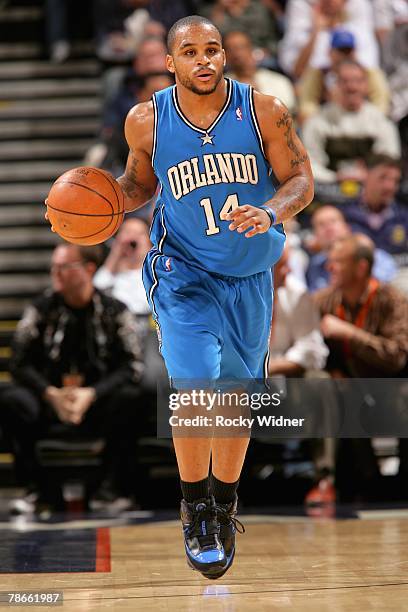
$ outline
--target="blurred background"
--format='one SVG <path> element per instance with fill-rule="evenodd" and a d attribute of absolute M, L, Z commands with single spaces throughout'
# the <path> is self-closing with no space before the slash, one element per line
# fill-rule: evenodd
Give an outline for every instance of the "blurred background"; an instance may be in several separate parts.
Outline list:
<path fill-rule="evenodd" d="M 156 439 L 156 382 L 165 375 L 141 280 L 142 260 L 150 247 L 148 232 L 155 201 L 128 217 L 118 234 L 100 249 L 64 247 L 44 219 L 44 201 L 53 182 L 64 171 L 83 164 L 100 167 L 119 177 L 128 156 L 122 127 L 130 107 L 173 83 L 165 67 L 167 29 L 179 18 L 196 13 L 210 18 L 222 32 L 227 56 L 226 73 L 266 94 L 276 95 L 288 106 L 311 158 L 316 184 L 314 202 L 286 227 L 288 247 L 275 273 L 276 304 L 271 339 L 270 376 L 292 377 L 401 378 L 407 375 L 408 331 L 408 6 L 405 0 L 172 0 L 0 0 L 0 511 L 7 514 L 50 513 L 64 509 L 116 513 L 134 509 L 176 507 L 179 497 L 175 460 L 170 441 Z M 359 440 L 253 441 L 239 490 L 244 507 L 296 505 L 333 514 L 336 502 L 407 501 L 405 443 L 395 437 Z"/>

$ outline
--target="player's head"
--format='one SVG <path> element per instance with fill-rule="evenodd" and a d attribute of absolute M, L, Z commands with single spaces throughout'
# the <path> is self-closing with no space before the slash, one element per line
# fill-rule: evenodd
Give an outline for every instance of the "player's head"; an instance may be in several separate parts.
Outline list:
<path fill-rule="evenodd" d="M 168 34 L 167 42 L 168 46 L 167 65 L 168 70 L 175 75 L 177 84 L 182 86 L 199 95 L 207 95 L 214 92 L 222 78 L 225 64 L 225 55 L 222 45 L 221 33 L 207 18 L 193 15 L 179 20 L 173 25 Z"/>
<path fill-rule="evenodd" d="M 51 264 L 51 278 L 54 291 L 61 294 L 68 303 L 74 303 L 79 297 L 87 295 L 91 296 L 93 292 L 93 277 L 98 266 L 102 263 L 103 255 L 103 250 L 100 245 L 85 247 L 79 246 L 72 244 L 61 244 L 56 247 L 52 255 Z"/>

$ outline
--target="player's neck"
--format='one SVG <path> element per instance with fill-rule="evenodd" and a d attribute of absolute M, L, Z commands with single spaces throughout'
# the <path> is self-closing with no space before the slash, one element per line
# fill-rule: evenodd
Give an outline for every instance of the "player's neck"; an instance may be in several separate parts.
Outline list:
<path fill-rule="evenodd" d="M 220 81 L 213 93 L 206 95 L 199 95 L 179 84 L 177 86 L 177 94 L 178 102 L 184 115 L 196 125 L 200 125 L 205 129 L 212 121 L 221 110 L 226 100 L 227 94 L 227 82 L 223 77 Z"/>

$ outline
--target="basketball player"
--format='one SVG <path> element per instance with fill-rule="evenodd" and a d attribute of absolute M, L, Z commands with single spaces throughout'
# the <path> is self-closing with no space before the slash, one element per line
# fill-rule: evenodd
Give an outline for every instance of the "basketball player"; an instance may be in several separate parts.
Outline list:
<path fill-rule="evenodd" d="M 271 268 L 281 256 L 285 239 L 282 223 L 306 207 L 313 197 L 313 181 L 308 157 L 294 130 L 287 108 L 278 99 L 254 92 L 249 86 L 223 78 L 225 59 L 220 33 L 212 23 L 202 17 L 192 16 L 176 22 L 168 34 L 167 69 L 175 75 L 176 85 L 156 93 L 152 101 L 135 106 L 126 118 L 125 131 L 130 151 L 125 173 L 118 180 L 124 193 L 126 210 L 131 211 L 145 204 L 160 186 L 151 232 L 153 247 L 146 259 L 143 272 L 146 291 L 158 329 L 160 346 L 170 378 L 177 389 L 177 380 L 260 379 L 267 370 L 267 355 L 272 306 Z M 190 565 L 209 578 L 218 578 L 231 566 L 235 551 L 237 488 L 249 438 L 191 438 L 173 437 L 183 492 L 181 511 L 187 559 Z M 210 457 L 213 471 L 209 477 Z"/>
<path fill-rule="evenodd" d="M 144 205 L 160 186 L 151 231 L 152 248 L 144 263 L 144 283 L 159 335 L 160 346 L 170 379 L 177 390 L 177 380 L 261 379 L 267 371 L 267 356 L 272 308 L 271 268 L 281 256 L 285 240 L 282 223 L 306 207 L 313 197 L 313 181 L 308 157 L 294 130 L 287 108 L 278 99 L 254 92 L 250 86 L 223 78 L 225 58 L 219 30 L 206 18 L 191 16 L 176 22 L 168 34 L 167 69 L 175 75 L 176 85 L 156 93 L 152 101 L 136 105 L 127 116 L 125 131 L 130 150 L 125 173 L 118 181 L 124 193 L 126 211 L 132 211 Z M 218 578 L 231 566 L 235 551 L 237 487 L 248 443 L 248 437 L 219 438 L 174 438 L 182 491 L 181 514 L 187 558 L 190 565 L 209 578 Z M 213 471 L 209 477 L 210 459 Z"/>

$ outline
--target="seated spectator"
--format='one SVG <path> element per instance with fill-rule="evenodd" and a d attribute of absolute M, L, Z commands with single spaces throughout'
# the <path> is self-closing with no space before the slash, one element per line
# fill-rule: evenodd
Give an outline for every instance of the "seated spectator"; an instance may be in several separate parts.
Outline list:
<path fill-rule="evenodd" d="M 299 104 L 299 110 L 302 121 L 318 111 L 321 104 L 331 101 L 336 102 L 338 97 L 337 90 L 337 76 L 336 71 L 341 62 L 346 59 L 355 59 L 355 36 L 347 30 L 336 29 L 332 32 L 329 51 L 330 63 L 327 68 L 314 68 L 310 66 L 306 69 L 298 84 Z M 377 67 L 367 69 L 368 88 L 367 99 L 385 114 L 389 114 L 390 92 L 385 75 L 381 69 Z"/>
<path fill-rule="evenodd" d="M 397 195 L 401 177 L 401 170 L 399 161 L 386 156 L 373 156 L 368 163 L 368 170 L 361 194 L 358 200 L 344 206 L 344 214 L 353 231 L 361 232 L 369 236 L 378 247 L 393 255 L 400 266 L 408 266 L 408 207 L 398 202 Z"/>
<path fill-rule="evenodd" d="M 94 278 L 94 284 L 99 290 L 109 292 L 112 296 L 126 304 L 130 311 L 137 315 L 149 315 L 150 311 L 142 279 L 142 268 L 144 259 L 151 246 L 149 235 L 149 229 L 146 222 L 139 218 L 128 218 L 121 226 L 114 240 L 109 254 L 104 263 L 97 271 Z"/>
<path fill-rule="evenodd" d="M 322 318 L 320 328 L 330 351 L 326 368 L 333 378 L 391 378 L 406 375 L 408 356 L 408 300 L 390 285 L 382 284 L 372 277 L 371 272 L 374 256 L 374 244 L 365 236 L 359 234 L 334 242 L 329 254 L 330 287 L 317 292 L 314 297 Z M 339 440 L 336 480 L 338 487 L 351 497 L 377 494 L 379 471 L 369 438 Z M 400 473 L 405 488 L 408 466 L 406 440 L 400 440 Z"/>
<path fill-rule="evenodd" d="M 116 97 L 109 106 L 106 113 L 101 133 L 101 139 L 105 146 L 102 153 L 99 149 L 99 154 L 102 158 L 97 165 L 117 175 L 123 172 L 125 167 L 129 149 L 124 132 L 124 125 L 126 117 L 131 108 L 138 103 L 150 100 L 152 96 L 155 92 L 170 86 L 174 83 L 169 73 L 152 73 L 147 74 L 143 77 L 135 78 L 129 77 L 124 84 Z"/>
<path fill-rule="evenodd" d="M 269 377 L 279 374 L 286 376 L 301 376 L 308 370 L 320 370 L 324 368 L 328 351 L 323 341 L 319 328 L 319 316 L 311 298 L 304 286 L 290 273 L 289 264 L 289 248 L 286 247 L 280 259 L 274 268 L 275 305 L 270 342 L 270 352 L 268 370 Z"/>
<path fill-rule="evenodd" d="M 312 241 L 310 244 L 315 252 L 311 255 L 306 276 L 308 287 L 311 292 L 326 287 L 329 283 L 329 272 L 327 267 L 328 253 L 334 241 L 351 236 L 351 228 L 346 222 L 345 218 L 342 212 L 334 206 L 329 205 L 325 205 L 318 208 L 313 214 L 311 220 L 313 231 L 314 231 Z M 373 276 L 383 282 L 389 282 L 393 280 L 397 272 L 397 267 L 391 255 L 384 250 L 376 248 L 374 253 Z"/>
<path fill-rule="evenodd" d="M 13 445 L 17 476 L 20 483 L 28 487 L 27 496 L 15 504 L 18 511 L 34 510 L 33 500 L 47 500 L 48 491 L 44 472 L 39 469 L 35 449 L 37 440 L 56 428 L 63 437 L 104 437 L 106 442 L 105 452 L 105 479 L 95 497 L 99 505 L 119 502 L 122 507 L 129 506 L 135 480 L 135 441 L 137 434 L 136 407 L 140 399 L 138 385 L 142 372 L 142 365 L 138 325 L 133 316 L 122 303 L 93 288 L 93 277 L 101 258 L 101 248 L 61 244 L 53 252 L 51 264 L 52 289 L 48 290 L 27 308 L 17 328 L 10 370 L 16 385 L 6 391 L 2 408 L 7 434 Z"/>
<path fill-rule="evenodd" d="M 252 43 L 251 38 L 247 33 L 238 31 L 230 31 L 224 36 L 223 43 L 226 54 L 227 66 L 228 71 L 226 75 L 241 82 L 249 84 L 261 93 L 268 95 L 273 95 L 281 99 L 283 103 L 287 106 L 291 113 L 294 113 L 296 109 L 296 100 L 293 86 L 288 78 L 281 74 L 261 67 L 257 67 L 257 64 Z"/>
<path fill-rule="evenodd" d="M 357 234 L 344 239 L 336 241 L 330 250 L 328 264 L 330 276 L 330 286 L 317 292 L 314 296 L 322 317 L 321 329 L 330 351 L 326 369 L 334 375 L 346 377 L 375 377 L 394 376 L 400 374 L 407 365 L 408 355 L 408 300 L 390 285 L 379 283 L 371 274 L 374 257 L 374 246 L 371 241 L 367 244 L 367 237 Z"/>
<path fill-rule="evenodd" d="M 152 74 L 167 73 L 166 56 L 167 50 L 163 38 L 149 36 L 143 39 L 139 45 L 137 53 L 133 58 L 131 67 L 127 69 L 123 66 L 110 68 L 103 74 L 103 128 L 107 124 L 109 125 L 109 118 L 117 98 L 123 89 L 134 88 L 139 85 L 145 76 Z"/>
<path fill-rule="evenodd" d="M 373 10 L 369 0 L 289 0 L 286 12 L 286 31 L 279 49 L 279 62 L 286 73 L 296 80 L 300 78 L 307 67 L 326 69 L 330 66 L 329 54 L 331 33 L 333 29 L 342 28 L 354 34 L 356 42 L 356 56 L 361 65 L 367 68 L 377 67 L 379 63 L 379 52 L 374 30 Z"/>
<path fill-rule="evenodd" d="M 351 60 L 344 60 L 337 69 L 338 81 L 338 101 L 324 104 L 319 113 L 309 118 L 303 125 L 303 141 L 309 153 L 316 181 L 324 183 L 335 183 L 336 181 L 351 180 L 363 182 L 366 176 L 366 162 L 371 154 L 383 154 L 395 157 L 400 156 L 400 144 L 397 130 L 393 123 L 373 105 L 365 100 L 368 86 L 366 72 L 360 65 Z"/>
<path fill-rule="evenodd" d="M 198 9 L 198 13 L 210 19 L 217 27 L 223 36 L 231 31 L 242 31 L 249 32 L 254 46 L 258 52 L 261 59 L 268 56 L 275 57 L 277 50 L 278 33 L 276 21 L 272 14 L 260 0 L 216 0 L 209 5 L 205 2 L 200 4 Z"/>

